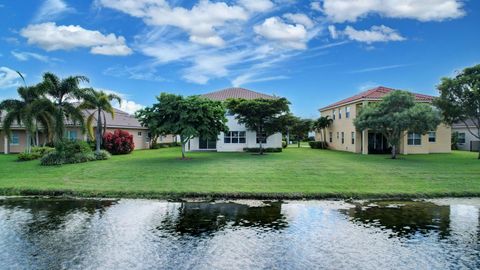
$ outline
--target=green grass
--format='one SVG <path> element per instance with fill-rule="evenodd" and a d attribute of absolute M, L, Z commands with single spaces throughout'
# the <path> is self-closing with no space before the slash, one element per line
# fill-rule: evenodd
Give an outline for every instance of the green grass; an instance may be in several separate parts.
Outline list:
<path fill-rule="evenodd" d="M 476 153 L 460 152 L 449 154 L 415 155 L 401 156 L 399 160 L 392 160 L 382 155 L 371 155 L 367 156 L 342 152 L 290 147 L 282 153 L 277 153 L 260 156 L 247 153 L 187 153 L 191 160 L 179 160 L 180 148 L 136 151 L 132 155 L 115 156 L 110 160 L 50 167 L 39 166 L 39 161 L 17 162 L 15 155 L 0 155 L 0 194 L 9 195 L 65 195 L 86 196 L 163 198 L 185 196 L 198 196 L 242 198 L 311 198 L 354 197 L 358 198 L 377 197 L 427 197 L 450 196 L 480 196 L 480 161 L 476 159 Z"/>

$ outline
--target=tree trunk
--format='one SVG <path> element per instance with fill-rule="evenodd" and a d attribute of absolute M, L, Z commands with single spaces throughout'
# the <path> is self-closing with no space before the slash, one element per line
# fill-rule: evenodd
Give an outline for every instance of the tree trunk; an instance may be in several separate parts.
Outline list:
<path fill-rule="evenodd" d="M 35 145 L 38 146 L 40 145 L 39 136 L 39 132 L 37 127 L 36 132 L 36 134 Z"/>
<path fill-rule="evenodd" d="M 260 135 L 259 148 L 260 146 L 259 153 L 261 155 L 263 155 L 263 148 L 262 144 L 263 138 L 263 133 L 261 131 L 261 127 L 260 129 L 259 127 L 258 132 Z"/>
<path fill-rule="evenodd" d="M 185 140 L 181 135 L 180 139 L 182 148 L 181 151 L 182 149 L 182 159 L 185 159 L 186 146 L 187 140 Z"/>
<path fill-rule="evenodd" d="M 30 148 L 31 144 L 30 132 L 27 128 L 26 131 L 26 151 L 27 153 L 31 153 L 31 146 Z"/>
<path fill-rule="evenodd" d="M 98 110 L 97 124 L 96 131 L 96 153 L 98 154 L 100 153 L 101 141 L 102 123 L 101 116 L 101 112 L 102 111 Z"/>
<path fill-rule="evenodd" d="M 297 142 L 298 148 L 300 148 L 300 144 L 301 144 L 299 139 Z"/>
<path fill-rule="evenodd" d="M 396 145 L 392 145 L 391 158 L 392 159 L 396 159 Z"/>

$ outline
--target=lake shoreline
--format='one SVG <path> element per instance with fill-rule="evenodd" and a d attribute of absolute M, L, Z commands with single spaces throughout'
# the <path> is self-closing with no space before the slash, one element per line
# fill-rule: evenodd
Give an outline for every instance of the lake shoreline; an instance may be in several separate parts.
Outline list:
<path fill-rule="evenodd" d="M 225 193 L 211 192 L 212 193 L 204 192 L 121 192 L 97 191 L 50 190 L 18 189 L 4 188 L 0 190 L 0 196 L 42 196 L 63 197 L 88 198 L 129 199 L 158 199 L 175 201 L 194 200 L 201 200 L 205 201 L 214 200 L 233 200 L 237 199 L 258 200 L 360 200 L 364 199 L 375 200 L 393 200 L 397 199 L 401 200 L 418 199 L 453 198 L 480 198 L 480 193 L 476 192 L 470 192 L 422 193 L 407 194 L 403 193 L 389 193 L 385 194 L 373 193 L 295 193 L 273 193 L 229 192 Z"/>

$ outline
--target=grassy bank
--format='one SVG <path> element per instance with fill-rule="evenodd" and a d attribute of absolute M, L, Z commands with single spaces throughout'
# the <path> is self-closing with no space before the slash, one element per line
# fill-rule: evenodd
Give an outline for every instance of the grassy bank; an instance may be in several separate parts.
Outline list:
<path fill-rule="evenodd" d="M 189 153 L 190 160 L 183 161 L 178 159 L 180 152 L 179 148 L 136 151 L 132 155 L 114 156 L 111 160 L 68 165 L 57 167 L 41 167 L 38 161 L 16 162 L 16 155 L 0 155 L 0 195 L 61 195 L 115 197 L 137 197 L 160 198 L 187 196 L 196 196 L 242 198 L 326 198 L 416 197 L 467 196 L 480 196 L 480 164 L 475 153 L 457 152 L 450 154 L 418 155 L 401 156 L 399 160 L 391 160 L 386 156 L 372 155 L 368 156 L 332 151 L 290 148 L 283 152 L 260 156 L 243 153 Z"/>

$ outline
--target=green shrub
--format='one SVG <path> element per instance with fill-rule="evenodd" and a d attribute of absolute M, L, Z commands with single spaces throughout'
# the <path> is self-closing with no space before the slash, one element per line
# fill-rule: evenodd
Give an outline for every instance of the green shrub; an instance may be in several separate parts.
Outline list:
<path fill-rule="evenodd" d="M 283 149 L 287 148 L 288 145 L 286 141 L 282 141 L 282 148 L 285 148 Z"/>
<path fill-rule="evenodd" d="M 313 149 L 328 149 L 328 144 L 326 142 L 320 141 L 313 141 L 309 142 L 310 147 Z"/>
<path fill-rule="evenodd" d="M 268 153 L 268 152 L 272 153 L 273 152 L 282 152 L 282 148 L 263 148 L 263 151 Z M 254 148 L 246 148 L 242 149 L 246 152 L 249 152 L 256 153 L 260 152 L 260 148 L 258 147 Z"/>
<path fill-rule="evenodd" d="M 38 159 L 42 156 L 38 153 L 34 152 L 29 153 L 25 152 L 21 152 L 23 153 L 19 153 L 17 157 L 18 161 L 29 161 Z"/>
<path fill-rule="evenodd" d="M 60 165 L 64 163 L 64 156 L 60 153 L 56 151 L 53 151 L 46 154 L 46 155 L 41 158 L 41 165 L 45 166 L 49 166 Z"/>
<path fill-rule="evenodd" d="M 30 153 L 25 152 L 19 153 L 17 157 L 18 161 L 27 161 L 34 160 L 38 159 L 42 157 L 48 153 L 53 151 L 56 149 L 49 147 L 32 147 Z"/>
<path fill-rule="evenodd" d="M 46 146 L 41 147 L 39 146 L 35 147 L 32 147 L 31 152 L 33 153 L 37 153 L 42 157 L 48 153 L 49 153 L 55 150 L 55 148 Z"/>
<path fill-rule="evenodd" d="M 97 154 L 98 153 L 94 153 L 96 161 L 97 160 L 106 160 L 110 159 L 111 155 L 108 151 L 104 150 L 102 150 Z"/>
<path fill-rule="evenodd" d="M 96 158 L 93 152 L 89 152 L 91 153 L 75 153 L 74 155 L 65 157 L 65 159 L 64 163 L 66 164 L 83 163 L 96 160 Z"/>
<path fill-rule="evenodd" d="M 172 142 L 168 143 L 156 143 L 152 144 L 151 149 L 157 149 L 162 148 L 175 147 L 180 146 L 182 145 L 178 142 Z"/>
<path fill-rule="evenodd" d="M 87 142 L 79 140 L 63 140 L 61 141 L 56 143 L 55 148 L 56 151 L 63 154 L 67 157 L 75 155 L 77 153 L 85 153 L 85 154 L 93 152 L 90 146 Z"/>

